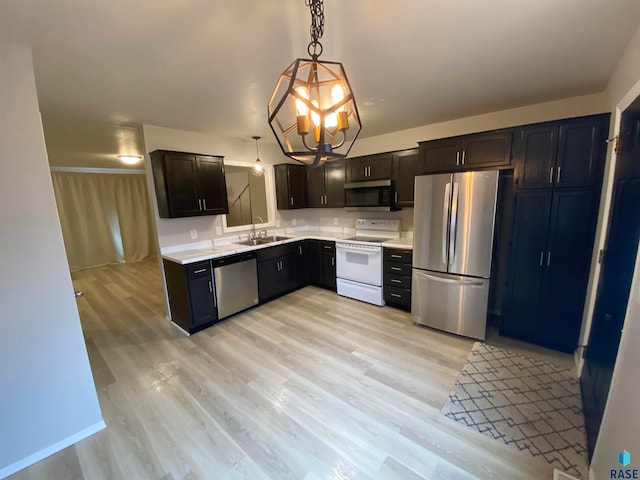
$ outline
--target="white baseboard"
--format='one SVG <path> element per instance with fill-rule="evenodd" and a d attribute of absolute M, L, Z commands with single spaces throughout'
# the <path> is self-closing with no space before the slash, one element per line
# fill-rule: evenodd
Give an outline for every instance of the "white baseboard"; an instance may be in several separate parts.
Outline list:
<path fill-rule="evenodd" d="M 83 439 L 88 437 L 107 427 L 102 419 L 99 422 L 85 429 L 35 453 L 19 461 L 0 469 L 0 480 L 5 478 L 27 467 L 72 445 Z"/>

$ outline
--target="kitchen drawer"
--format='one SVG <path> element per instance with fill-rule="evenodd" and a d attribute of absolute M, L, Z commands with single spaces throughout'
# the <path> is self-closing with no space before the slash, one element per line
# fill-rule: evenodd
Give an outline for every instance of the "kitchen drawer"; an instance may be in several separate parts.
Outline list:
<path fill-rule="evenodd" d="M 396 306 L 400 307 L 405 310 L 410 311 L 411 307 L 411 290 L 395 287 L 385 285 L 383 294 L 384 296 L 385 303 Z"/>
<path fill-rule="evenodd" d="M 276 259 L 280 258 L 287 255 L 297 253 L 297 243 L 291 242 L 293 243 L 289 243 L 270 247 L 263 248 L 256 251 L 256 258 L 259 263 Z"/>
<path fill-rule="evenodd" d="M 207 261 L 194 263 L 195 264 L 189 264 L 185 266 L 186 273 L 189 280 L 196 279 L 204 277 L 211 277 L 211 263 L 208 259 Z"/>
<path fill-rule="evenodd" d="M 398 263 L 384 262 L 384 272 L 404 276 L 412 276 L 412 268 L 411 264 L 404 264 Z"/>
<path fill-rule="evenodd" d="M 384 248 L 384 261 L 392 262 L 397 263 L 403 263 L 412 264 L 412 250 L 405 250 L 388 248 Z"/>
<path fill-rule="evenodd" d="M 389 273 L 385 271 L 384 276 L 384 285 L 386 286 L 388 285 L 394 287 L 398 287 L 407 289 L 411 289 L 411 285 L 412 279 L 410 276 L 402 276 Z"/>

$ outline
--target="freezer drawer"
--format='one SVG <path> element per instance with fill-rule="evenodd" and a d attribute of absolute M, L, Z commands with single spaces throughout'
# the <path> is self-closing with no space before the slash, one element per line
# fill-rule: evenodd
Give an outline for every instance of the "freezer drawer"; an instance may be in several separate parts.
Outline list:
<path fill-rule="evenodd" d="M 412 319 L 416 323 L 452 333 L 482 340 L 485 338 L 489 284 L 489 279 L 466 277 L 413 269 L 412 282 Z"/>

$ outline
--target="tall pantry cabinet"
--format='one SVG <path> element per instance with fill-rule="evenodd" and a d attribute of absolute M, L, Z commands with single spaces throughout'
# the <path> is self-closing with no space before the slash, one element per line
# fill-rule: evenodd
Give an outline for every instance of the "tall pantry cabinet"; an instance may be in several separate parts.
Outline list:
<path fill-rule="evenodd" d="M 515 204 L 507 289 L 501 329 L 502 333 L 568 352 L 576 348 L 581 324 L 594 240 L 609 119 L 608 114 L 527 126 L 517 129 L 515 137 Z"/>

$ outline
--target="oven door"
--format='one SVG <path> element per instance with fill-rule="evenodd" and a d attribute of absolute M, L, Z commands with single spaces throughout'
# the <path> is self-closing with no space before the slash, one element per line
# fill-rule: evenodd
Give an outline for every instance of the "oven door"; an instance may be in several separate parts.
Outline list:
<path fill-rule="evenodd" d="M 339 278 L 376 286 L 382 286 L 382 248 L 378 246 L 374 246 L 336 243 L 336 276 Z"/>

